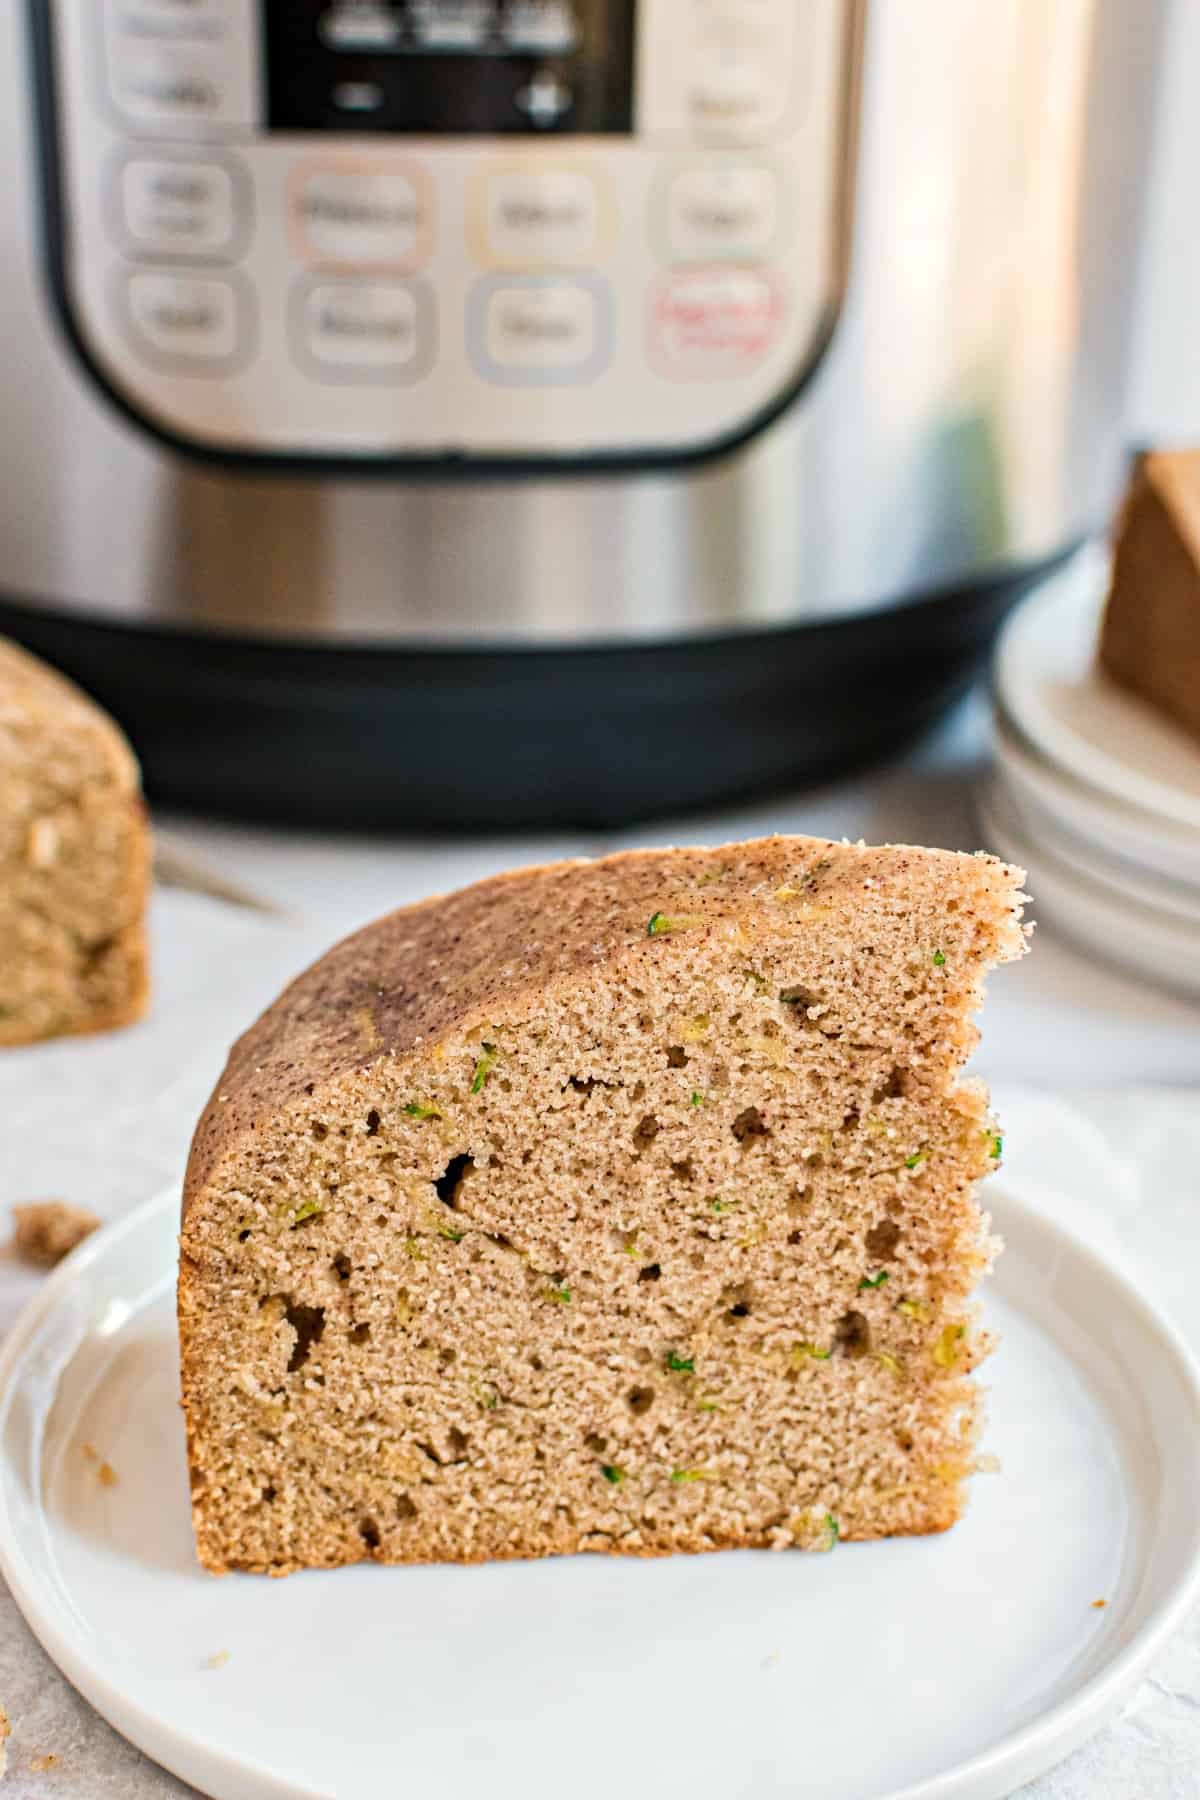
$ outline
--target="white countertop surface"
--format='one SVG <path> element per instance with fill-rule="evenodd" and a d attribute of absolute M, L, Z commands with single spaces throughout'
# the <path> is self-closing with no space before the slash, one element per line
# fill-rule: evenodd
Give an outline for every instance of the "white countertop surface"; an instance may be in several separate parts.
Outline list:
<path fill-rule="evenodd" d="M 505 867 L 643 842 L 715 842 L 779 830 L 977 848 L 971 793 L 986 744 L 983 702 L 977 698 L 903 763 L 800 797 L 779 797 L 709 817 L 664 821 L 625 835 L 369 842 L 169 820 L 170 827 L 213 866 L 286 909 L 277 919 L 179 890 L 160 890 L 154 903 L 155 990 L 149 1019 L 125 1033 L 4 1053 L 0 1060 L 0 1112 L 7 1127 L 0 1177 L 0 1226 L 15 1201 L 60 1196 L 113 1218 L 179 1174 L 192 1126 L 233 1037 L 296 971 L 338 936 L 397 904 L 455 887 Z M 1200 1163 L 1195 1146 L 1200 1117 L 1200 1010 L 1094 963 L 1044 929 L 1031 956 L 993 979 L 976 1068 L 990 1081 L 1006 1125 L 1006 1158 L 1025 1192 L 1133 1265 L 1200 1352 Z M 56 1673 L 0 1587 L 0 1698 L 13 1722 L 5 1800 L 67 1794 L 85 1800 L 133 1800 L 192 1792 L 120 1740 Z M 1021 1793 L 1022 1800 L 1197 1800 L 1200 1795 L 1200 1618 L 1195 1618 L 1157 1663 L 1120 1721 Z M 0 1334 L 40 1278 L 11 1260 L 0 1260 Z M 29 1762 L 50 1752 L 59 1759 L 52 1772 L 32 1773 Z"/>

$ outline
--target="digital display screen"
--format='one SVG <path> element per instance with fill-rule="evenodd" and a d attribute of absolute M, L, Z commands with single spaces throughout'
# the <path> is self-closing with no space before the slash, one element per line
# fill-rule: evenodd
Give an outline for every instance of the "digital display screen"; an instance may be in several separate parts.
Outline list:
<path fill-rule="evenodd" d="M 292 131 L 538 135 L 631 132 L 635 0 L 263 0 L 269 128 Z"/>

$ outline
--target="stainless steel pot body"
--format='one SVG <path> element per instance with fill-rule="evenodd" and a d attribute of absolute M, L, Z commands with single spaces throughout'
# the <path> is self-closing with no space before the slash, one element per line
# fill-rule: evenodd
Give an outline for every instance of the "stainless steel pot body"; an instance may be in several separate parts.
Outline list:
<path fill-rule="evenodd" d="M 527 474 L 357 470 L 196 462 L 121 414 L 95 386 L 55 316 L 44 272 L 44 192 L 39 172 L 28 23 L 17 4 L 0 10 L 0 158 L 11 175 L 1 196 L 0 531 L 4 596 L 38 612 L 306 644 L 503 647 L 647 644 L 849 618 L 1033 564 L 1104 521 L 1121 471 L 1131 311 L 1161 9 L 1155 0 L 880 0 L 868 6 L 850 128 L 838 150 L 847 231 L 844 290 L 812 373 L 788 407 L 734 451 L 686 466 Z"/>

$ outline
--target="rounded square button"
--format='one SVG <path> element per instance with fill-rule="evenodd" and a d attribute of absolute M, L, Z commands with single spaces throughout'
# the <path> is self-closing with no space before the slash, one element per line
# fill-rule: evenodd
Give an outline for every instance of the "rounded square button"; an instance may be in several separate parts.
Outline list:
<path fill-rule="evenodd" d="M 110 29 L 134 36 L 143 36 L 218 37 L 228 23 L 228 0 L 106 0 Z"/>
<path fill-rule="evenodd" d="M 428 178 L 415 165 L 383 167 L 339 167 L 306 165 L 296 170 L 289 185 L 289 210 L 294 248 L 302 261 L 326 267 L 410 269 L 425 261 L 431 251 L 433 234 L 433 196 Z"/>
<path fill-rule="evenodd" d="M 114 102 L 126 121 L 135 128 L 170 128 L 181 125 L 246 126 L 254 123 L 238 58 L 218 44 L 121 39 L 109 45 L 109 76 Z"/>
<path fill-rule="evenodd" d="M 697 51 L 688 84 L 688 111 L 692 132 L 701 139 L 759 139 L 772 133 L 784 121 L 793 78 L 791 61 L 764 49 L 718 41 L 704 45 Z"/>
<path fill-rule="evenodd" d="M 472 232 L 477 260 L 504 267 L 531 269 L 595 264 L 608 254 L 611 236 L 611 217 L 607 193 L 594 173 L 574 168 L 529 165 L 491 168 L 483 171 L 472 205 Z"/>
<path fill-rule="evenodd" d="M 667 255 L 676 260 L 750 260 L 769 256 L 776 244 L 779 218 L 778 179 L 773 169 L 757 163 L 723 162 L 713 165 L 698 164 L 680 169 L 668 178 L 665 196 L 665 246 Z"/>
<path fill-rule="evenodd" d="M 792 50 L 798 18 L 802 13 L 793 0 L 694 0 L 696 32 L 700 38 L 752 44 L 769 47 L 772 54 L 786 59 Z"/>
<path fill-rule="evenodd" d="M 134 345 L 148 360 L 187 372 L 225 373 L 238 362 L 248 345 L 247 305 L 241 292 L 229 279 L 172 272 L 141 270 L 126 275 L 124 297 L 127 319 Z"/>
<path fill-rule="evenodd" d="M 248 224 L 248 200 L 230 167 L 217 162 L 141 156 L 126 159 L 115 175 L 120 242 L 134 254 L 163 259 L 220 257 L 232 253 Z"/>
<path fill-rule="evenodd" d="M 297 359 L 308 372 L 322 379 L 366 382 L 395 381 L 412 382 L 428 372 L 435 358 L 435 315 L 432 293 L 424 282 L 333 281 L 315 277 L 302 280 L 293 299 L 292 326 Z"/>
<path fill-rule="evenodd" d="M 717 268 L 667 275 L 657 284 L 651 300 L 650 349 L 653 362 L 665 375 L 678 380 L 709 380 L 735 377 L 756 365 L 775 343 L 783 313 L 782 296 L 774 279 L 762 270 Z"/>
<path fill-rule="evenodd" d="M 578 47 L 579 29 L 572 0 L 508 0 L 501 27 L 506 48 L 512 53 L 545 56 L 569 55 Z"/>
<path fill-rule="evenodd" d="M 611 357 L 613 330 L 611 296 L 606 284 L 594 278 L 565 279 L 492 276 L 478 282 L 469 297 L 467 313 L 468 347 L 476 367 L 485 379 L 507 385 L 571 385 L 596 379 Z"/>
<path fill-rule="evenodd" d="M 487 50 L 494 22 L 495 0 L 409 0 L 409 24 L 418 45 L 425 51 L 482 52 Z"/>

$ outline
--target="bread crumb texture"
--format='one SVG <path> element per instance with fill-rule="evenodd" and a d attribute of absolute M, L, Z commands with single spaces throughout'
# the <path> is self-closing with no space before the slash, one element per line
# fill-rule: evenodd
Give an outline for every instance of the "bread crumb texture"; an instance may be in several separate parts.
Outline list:
<path fill-rule="evenodd" d="M 14 1228 L 13 1245 L 20 1258 L 40 1267 L 53 1267 L 98 1227 L 101 1221 L 91 1212 L 57 1199 L 14 1206 L 13 1211 Z"/>
<path fill-rule="evenodd" d="M 147 993 L 144 918 L 149 881 L 150 840 L 137 763 L 117 725 L 72 684 L 6 640 L 0 639 L 0 1047 L 123 1025 L 142 1015 Z"/>
<path fill-rule="evenodd" d="M 988 1348 L 972 1299 L 994 1249 L 975 1191 L 1003 1147 L 980 1084 L 961 1077 L 988 968 L 1023 952 L 1021 872 L 988 857 L 779 837 L 724 848 L 642 852 L 520 871 L 390 915 L 342 943 L 298 979 L 238 1043 L 195 1133 L 185 1186 L 179 1288 L 183 1386 L 198 1556 L 209 1569 L 272 1572 L 356 1562 L 469 1561 L 587 1550 L 647 1554 L 744 1546 L 832 1548 L 838 1541 L 944 1530 L 958 1517 L 975 1460 L 980 1401 L 970 1374 Z"/>

